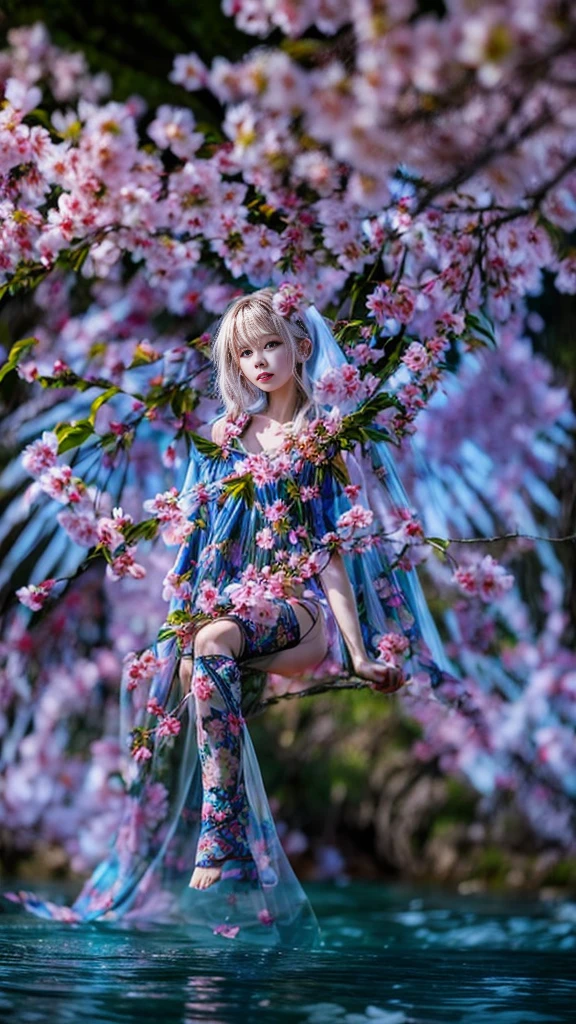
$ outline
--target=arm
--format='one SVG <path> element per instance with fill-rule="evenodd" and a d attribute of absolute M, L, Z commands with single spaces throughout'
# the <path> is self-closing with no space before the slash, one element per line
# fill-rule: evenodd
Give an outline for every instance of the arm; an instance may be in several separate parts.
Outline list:
<path fill-rule="evenodd" d="M 341 554 L 334 552 L 325 568 L 320 574 L 324 590 L 349 652 L 354 671 L 358 676 L 366 678 L 378 684 L 378 689 L 385 687 L 385 692 L 393 692 L 403 684 L 404 678 L 400 669 L 389 668 L 371 659 L 366 650 L 360 624 L 354 593 Z"/>
<path fill-rule="evenodd" d="M 354 593 L 341 555 L 337 552 L 333 552 L 327 566 L 320 574 L 325 592 L 330 605 L 341 631 L 353 663 L 357 659 L 367 659 L 368 655 L 365 648 Z"/>

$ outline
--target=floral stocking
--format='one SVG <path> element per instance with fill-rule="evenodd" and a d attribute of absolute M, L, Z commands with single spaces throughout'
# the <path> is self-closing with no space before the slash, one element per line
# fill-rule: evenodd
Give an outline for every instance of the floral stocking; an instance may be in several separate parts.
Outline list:
<path fill-rule="evenodd" d="M 192 691 L 196 705 L 198 749 L 201 763 L 203 795 L 201 826 L 196 857 L 196 867 L 213 867 L 228 859 L 250 859 L 251 855 L 246 833 L 248 822 L 248 806 L 241 767 L 243 720 L 241 709 L 241 674 L 236 659 L 226 655 L 196 655 L 192 679 Z"/>

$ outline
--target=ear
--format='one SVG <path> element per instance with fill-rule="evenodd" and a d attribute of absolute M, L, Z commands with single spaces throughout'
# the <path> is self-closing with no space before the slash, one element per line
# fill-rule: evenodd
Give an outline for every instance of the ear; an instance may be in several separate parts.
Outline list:
<path fill-rule="evenodd" d="M 312 352 L 312 341 L 308 338 L 299 339 L 298 346 L 298 353 L 301 361 L 304 362 L 311 356 Z"/>

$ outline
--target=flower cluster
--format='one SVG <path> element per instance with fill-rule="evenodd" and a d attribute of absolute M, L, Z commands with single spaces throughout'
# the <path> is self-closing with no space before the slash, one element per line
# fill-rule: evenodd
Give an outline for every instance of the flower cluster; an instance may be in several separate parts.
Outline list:
<path fill-rule="evenodd" d="M 183 543 L 195 529 L 195 523 L 189 519 L 185 510 L 177 488 L 173 487 L 167 491 L 157 495 L 152 499 L 148 499 L 142 504 L 145 511 L 150 512 L 158 521 L 161 536 L 167 545 L 174 545 Z"/>
<path fill-rule="evenodd" d="M 128 691 L 133 690 L 141 684 L 150 681 L 156 673 L 161 667 L 162 663 L 149 648 L 140 655 L 137 655 L 133 652 L 129 652 L 124 659 L 124 671 L 126 680 L 126 684 Z"/>
<path fill-rule="evenodd" d="M 33 611 L 41 610 L 56 583 L 56 579 L 51 578 L 43 581 L 37 585 L 32 585 L 21 587 L 16 591 L 16 595 L 21 604 Z"/>
<path fill-rule="evenodd" d="M 399 452 L 403 481 L 427 528 L 420 528 L 410 508 L 392 525 L 391 544 L 405 549 L 398 567 L 409 569 L 428 551 L 423 532 L 476 535 L 493 522 L 532 523 L 532 501 L 551 508 L 550 478 L 566 445 L 569 399 L 525 334 L 542 329 L 524 301 L 539 292 L 546 273 L 560 292 L 576 292 L 576 262 L 569 237 L 575 226 L 572 121 L 573 8 L 556 0 L 503 0 L 487 5 L 447 4 L 439 15 L 416 11 L 412 3 L 388 3 L 385 18 L 374 18 L 373 5 L 255 0 L 223 2 L 243 30 L 265 37 L 275 28 L 294 38 L 314 25 L 314 47 L 259 46 L 236 64 L 217 56 L 209 68 L 194 54 L 176 56 L 170 80 L 186 89 L 209 89 L 223 105 L 222 143 L 204 147 L 189 107 L 164 106 L 148 115 L 142 100 L 108 101 L 108 76 L 91 76 L 82 54 L 66 54 L 52 43 L 41 24 L 10 31 L 1 67 L 4 102 L 0 115 L 2 202 L 0 281 L 18 290 L 34 271 L 38 319 L 34 357 L 24 356 L 18 370 L 35 415 L 47 407 L 33 404 L 44 375 L 61 387 L 75 371 L 121 389 L 122 408 L 103 403 L 95 417 L 106 470 L 127 459 L 139 494 L 157 470 L 160 437 L 170 436 L 166 464 L 177 465 L 177 446 L 216 410 L 205 400 L 209 375 L 202 368 L 207 338 L 188 344 L 191 318 L 218 315 L 241 286 L 306 280 L 306 296 L 322 308 L 346 295 L 361 341 L 348 347 L 353 366 L 399 365 L 392 382 L 402 407 L 386 408 L 375 421 L 399 437 L 413 432 L 430 468 L 423 480 L 407 446 Z M 542 638 L 530 626 L 530 611 L 503 568 L 483 557 L 453 574 L 435 558 L 425 566 L 442 594 L 454 593 L 453 582 L 478 601 L 458 601 L 449 619 L 450 653 L 464 668 L 473 663 L 478 682 L 467 681 L 490 735 L 490 749 L 464 716 L 448 716 L 430 702 L 411 709 L 423 723 L 420 754 L 469 779 L 484 794 L 507 788 L 541 836 L 567 845 L 575 841 L 566 792 L 573 775 L 574 657 L 562 643 L 561 579 L 540 574 L 550 605 Z M 96 503 L 94 491 L 59 460 L 56 434 L 47 433 L 25 451 L 25 469 L 35 478 L 25 497 L 30 506 L 41 491 L 61 505 L 57 521 L 81 547 L 100 545 L 112 555 L 108 600 L 116 610 L 114 640 L 127 647 L 122 578 L 140 574 L 133 545 L 117 543 L 131 524 Z M 78 780 L 78 764 L 46 743 L 46 723 L 56 707 L 63 721 L 71 706 L 86 709 L 92 669 L 79 655 L 72 675 L 56 664 L 39 680 L 47 698 L 18 764 L 9 765 L 5 823 L 21 844 L 28 842 L 31 809 L 50 837 L 57 821 L 57 794 L 44 817 L 40 790 L 27 803 L 18 797 L 30 779 L 49 772 L 56 795 L 65 776 Z M 77 835 L 93 850 L 98 847 L 90 819 L 103 817 L 104 795 L 79 787 L 73 828 L 59 836 L 79 863 Z M 4 706 L 22 694 L 23 654 L 39 641 L 24 629 L 5 640 L 8 657 L 0 730 L 8 729 Z M 338 418 L 321 420 L 302 440 L 301 456 L 319 465 L 337 449 Z M 289 472 L 289 457 L 281 451 L 275 459 L 250 455 L 242 465 L 260 483 Z M 355 58 L 343 65 L 337 47 L 317 46 L 317 33 L 329 34 L 349 23 Z M 305 577 L 323 558 L 322 550 L 278 563 L 288 578 Z M 166 531 L 186 527 L 169 496 L 157 507 Z M 114 752 L 104 742 L 92 755 L 102 778 L 112 773 Z M 498 602 L 507 593 L 505 632 L 517 641 L 498 650 Z M 130 392 L 130 365 L 153 367 L 137 398 Z M 188 580 L 167 575 L 166 594 L 186 600 Z M 52 580 L 23 589 L 29 608 L 42 600 Z M 57 267 L 58 255 L 70 256 L 79 274 Z M 271 523 L 260 532 L 263 548 L 276 536 Z M 186 394 L 174 390 L 174 380 L 195 380 Z M 34 115 L 48 88 L 46 121 Z M 298 300 L 284 285 L 285 311 Z M 347 543 L 336 533 L 324 543 Z M 89 603 L 89 584 L 79 598 Z"/>
<path fill-rule="evenodd" d="M 404 659 L 410 654 L 410 643 L 407 637 L 403 634 L 391 632 L 387 632 L 377 639 L 374 644 L 377 651 L 378 658 L 383 660 L 386 666 L 393 668 L 400 668 Z"/>
<path fill-rule="evenodd" d="M 469 564 L 457 568 L 452 577 L 464 593 L 471 596 L 478 596 L 482 601 L 492 602 L 502 597 L 514 584 L 514 576 L 506 571 L 490 554 L 484 554 L 470 559 Z"/>
<path fill-rule="evenodd" d="M 380 378 L 370 373 L 361 376 L 357 366 L 344 362 L 342 366 L 328 369 L 314 385 L 315 398 L 321 404 L 327 404 L 348 410 L 352 406 L 356 406 L 367 398 L 371 396 L 380 384 Z"/>

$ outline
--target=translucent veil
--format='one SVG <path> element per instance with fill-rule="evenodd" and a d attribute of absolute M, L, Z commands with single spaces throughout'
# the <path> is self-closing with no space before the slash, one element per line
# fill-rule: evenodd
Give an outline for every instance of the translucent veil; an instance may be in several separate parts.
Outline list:
<path fill-rule="evenodd" d="M 361 485 L 361 495 L 358 499 L 373 511 L 376 526 L 389 531 L 390 523 L 390 510 L 397 507 L 410 508 L 411 502 L 402 482 L 393 456 L 391 442 L 371 440 L 369 447 L 369 454 L 363 454 L 357 449 L 353 455 L 347 452 L 346 459 L 352 482 Z M 431 674 L 431 685 L 442 683 L 447 677 L 457 683 L 453 675 L 454 669 L 446 653 L 439 633 L 427 603 L 417 569 L 413 567 L 410 571 L 396 570 L 397 578 L 421 636 L 429 650 L 434 664 L 440 671 Z M 313 386 L 328 370 L 349 363 L 327 323 L 315 306 L 311 305 L 305 312 L 305 320 L 313 345 L 313 351 L 306 364 L 308 376 Z M 355 572 L 364 578 L 364 584 L 369 585 L 363 558 L 358 558 Z M 385 390 L 382 384 L 377 393 Z"/>
<path fill-rule="evenodd" d="M 282 848 L 269 806 L 256 755 L 245 720 L 258 709 L 268 674 L 251 669 L 242 680 L 241 703 L 233 710 L 242 723 L 242 773 L 248 796 L 250 818 L 247 833 L 253 863 L 227 862 L 220 881 L 203 891 L 188 887 L 193 869 L 201 820 L 202 784 L 197 742 L 195 705 L 190 693 L 185 694 L 179 680 L 179 652 L 174 635 L 156 640 L 138 666 L 125 671 L 121 684 L 121 740 L 124 753 L 123 778 L 125 796 L 117 828 L 103 861 L 99 863 L 70 907 L 23 890 L 3 895 L 38 916 L 73 924 L 91 921 L 111 922 L 118 926 L 181 925 L 191 940 L 204 946 L 228 943 L 315 948 L 321 944 L 321 933 L 314 912 Z M 358 501 L 372 509 L 377 523 L 386 531 L 391 508 L 410 506 L 387 442 L 371 441 L 366 451 L 345 452 L 350 479 L 362 488 Z M 429 680 L 422 697 L 429 699 L 450 677 L 450 666 L 424 596 L 416 570 L 393 570 L 405 604 L 428 650 L 418 661 Z M 312 385 L 328 370 L 347 363 L 328 325 L 313 306 L 304 315 L 314 349 L 305 367 Z M 363 616 L 367 636 L 386 621 L 380 599 L 374 587 L 374 566 L 385 573 L 387 564 L 371 551 L 353 558 L 348 567 L 355 584 L 367 596 Z M 172 570 L 179 576 L 198 561 L 202 530 L 195 530 L 179 550 Z M 205 468 L 197 448 L 193 445 L 181 491 L 182 500 L 202 480 Z M 158 708 L 178 726 L 170 732 L 158 732 Z M 173 596 L 169 612 L 182 611 L 184 599 Z M 131 743 L 144 748 L 139 759 L 130 755 Z M 340 510 L 336 501 L 331 512 Z"/>

